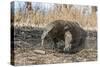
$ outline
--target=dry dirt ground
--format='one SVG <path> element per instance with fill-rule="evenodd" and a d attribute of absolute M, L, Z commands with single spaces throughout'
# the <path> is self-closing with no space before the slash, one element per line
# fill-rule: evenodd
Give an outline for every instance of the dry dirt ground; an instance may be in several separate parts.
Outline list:
<path fill-rule="evenodd" d="M 50 48 L 46 48 L 42 49 L 40 46 L 40 41 L 41 43 L 40 37 L 42 33 L 42 29 L 29 27 L 25 27 L 21 28 L 14 28 L 14 44 L 11 45 L 14 45 L 14 61 L 11 62 L 14 62 L 14 65 L 27 65 L 34 64 L 32 65 L 36 64 L 34 65 L 39 64 L 49 64 L 62 63 L 66 63 L 79 62 L 94 61 L 98 60 L 97 59 L 97 36 L 96 32 L 92 31 L 93 32 L 89 31 L 88 34 L 88 36 L 86 42 L 86 48 L 83 50 L 75 54 L 70 54 L 66 53 L 66 54 L 62 52 L 57 52 L 56 50 L 56 52 Z M 37 49 L 42 51 L 46 53 L 37 53 L 33 50 L 37 50 Z M 12 40 L 11 42 L 13 42 Z M 50 44 L 49 42 L 48 44 Z M 46 47 L 48 47 L 47 45 Z"/>

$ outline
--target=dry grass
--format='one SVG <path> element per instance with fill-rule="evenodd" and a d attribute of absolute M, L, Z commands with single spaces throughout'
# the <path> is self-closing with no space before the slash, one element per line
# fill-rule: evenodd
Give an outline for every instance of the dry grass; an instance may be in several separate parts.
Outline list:
<path fill-rule="evenodd" d="M 34 65 L 39 64 L 50 64 L 65 63 L 80 62 L 92 61 L 96 61 L 97 59 L 97 51 L 95 50 L 86 49 L 85 51 L 85 49 L 82 51 L 76 54 L 70 54 L 58 53 L 59 52 L 54 53 L 50 52 L 52 51 L 46 50 L 48 52 L 44 55 L 34 53 L 34 49 L 25 49 L 24 47 L 24 50 L 20 49 L 16 49 L 15 52 L 15 58 L 14 56 L 15 60 L 15 62 L 14 60 L 15 65 L 25 65 L 36 64 Z"/>
<path fill-rule="evenodd" d="M 40 12 L 38 10 L 36 13 L 33 9 L 33 11 L 30 11 L 25 14 L 24 14 L 20 12 L 16 12 L 15 15 L 14 24 L 17 26 L 43 26 L 50 22 L 52 22 L 52 21 L 60 19 L 63 20 L 76 21 L 80 23 L 80 25 L 83 25 L 81 26 L 87 29 L 88 27 L 88 29 L 91 28 L 96 28 L 97 26 L 97 19 L 96 12 L 91 12 L 93 13 L 87 16 L 81 14 L 81 10 L 73 9 L 72 9 L 64 8 L 64 7 L 60 9 L 58 8 L 55 9 L 50 11 L 45 15 L 44 15 Z"/>

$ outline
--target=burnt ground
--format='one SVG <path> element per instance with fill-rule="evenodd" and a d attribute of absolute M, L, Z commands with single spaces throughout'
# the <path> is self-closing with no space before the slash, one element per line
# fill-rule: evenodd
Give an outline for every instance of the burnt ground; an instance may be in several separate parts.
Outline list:
<path fill-rule="evenodd" d="M 13 57 L 11 63 L 12 61 L 14 65 L 27 65 L 34 64 L 32 65 L 37 64 L 48 64 L 63 63 L 81 62 L 92 61 L 96 61 L 97 59 L 97 32 L 95 31 L 87 31 L 88 35 L 86 39 L 86 40 L 85 47 L 86 45 L 85 49 L 75 54 L 70 54 L 66 53 L 66 54 L 62 52 L 57 52 L 56 50 L 56 52 L 51 49 L 51 45 L 54 44 L 49 40 L 47 40 L 45 44 L 44 43 L 45 47 L 43 50 L 40 45 L 41 41 L 41 39 L 40 38 L 43 31 L 43 29 L 30 27 L 17 27 L 15 28 L 14 29 L 14 41 L 11 41 L 12 45 L 14 45 L 14 51 L 12 50 L 13 53 L 12 54 Z M 38 49 L 42 51 L 45 51 L 45 54 L 37 53 L 36 53 L 33 51 Z M 11 48 L 13 48 L 12 46 Z"/>

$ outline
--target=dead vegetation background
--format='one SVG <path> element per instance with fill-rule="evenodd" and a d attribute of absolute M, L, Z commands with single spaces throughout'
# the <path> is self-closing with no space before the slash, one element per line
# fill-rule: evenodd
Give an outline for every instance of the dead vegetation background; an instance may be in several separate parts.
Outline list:
<path fill-rule="evenodd" d="M 77 5 L 72 5 L 60 4 L 53 4 L 53 6 L 49 4 L 48 2 L 49 6 L 45 6 L 41 5 L 46 3 L 35 3 L 37 4 L 29 2 L 25 2 L 24 6 L 19 8 L 19 10 L 15 10 L 14 20 L 14 24 L 17 26 L 37 26 L 37 27 L 46 25 L 46 24 L 51 22 L 55 20 L 60 20 L 58 19 L 64 20 L 75 21 L 79 22 L 80 25 L 82 25 L 82 27 L 88 29 L 86 28 L 90 29 L 88 28 L 96 29 L 97 25 L 97 16 L 96 11 L 97 13 L 97 7 L 95 6 L 86 6 L 78 5 L 80 8 L 80 9 L 74 7 Z M 33 5 L 36 7 L 31 6 Z M 85 9 L 83 8 L 86 7 Z M 48 7 L 48 11 L 47 9 Z M 87 12 L 87 16 L 86 14 Z M 20 7 L 20 4 L 19 5 Z"/>

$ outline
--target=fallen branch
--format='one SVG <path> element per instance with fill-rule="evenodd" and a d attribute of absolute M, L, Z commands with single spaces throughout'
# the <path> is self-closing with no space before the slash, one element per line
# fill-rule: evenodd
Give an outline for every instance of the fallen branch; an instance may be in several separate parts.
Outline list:
<path fill-rule="evenodd" d="M 34 53 L 41 54 L 46 54 L 46 52 L 42 50 L 34 50 Z"/>

